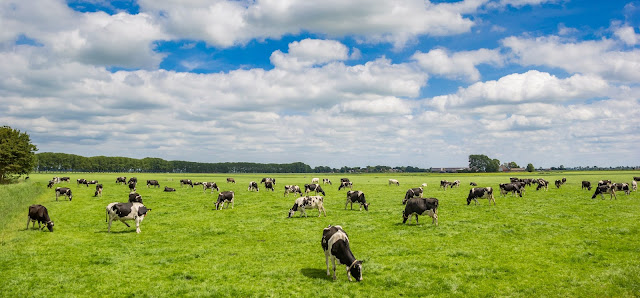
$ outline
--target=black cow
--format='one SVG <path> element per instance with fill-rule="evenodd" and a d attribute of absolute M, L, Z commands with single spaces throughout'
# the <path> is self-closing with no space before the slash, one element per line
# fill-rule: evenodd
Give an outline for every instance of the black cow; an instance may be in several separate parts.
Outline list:
<path fill-rule="evenodd" d="M 562 184 L 565 184 L 567 180 L 566 177 L 563 177 L 561 180 Z"/>
<path fill-rule="evenodd" d="M 403 225 L 414 214 L 416 218 L 416 224 L 418 224 L 418 215 L 422 215 L 426 212 L 432 219 L 432 224 L 434 223 L 438 226 L 438 220 L 437 209 L 439 204 L 438 199 L 434 198 L 413 198 L 408 200 L 406 204 L 405 209 L 403 212 Z"/>
<path fill-rule="evenodd" d="M 600 194 L 602 198 L 603 200 L 604 198 L 604 194 L 610 194 L 610 199 L 616 198 L 617 200 L 617 197 L 615 193 L 615 189 L 613 185 L 607 184 L 602 184 L 604 185 L 599 185 L 596 189 L 594 195 L 593 193 L 592 199 L 595 199 L 598 194 Z"/>
<path fill-rule="evenodd" d="M 469 205 L 472 200 L 475 201 L 476 205 L 478 204 L 478 198 L 485 198 L 489 200 L 490 204 L 492 200 L 495 206 L 495 199 L 493 195 L 493 191 L 492 187 L 484 187 L 482 188 L 472 188 L 469 193 L 467 200 L 467 205 Z"/>
<path fill-rule="evenodd" d="M 94 192 L 94 197 L 101 196 L 102 196 L 103 186 L 102 184 L 97 184 L 96 187 L 95 194 Z"/>
<path fill-rule="evenodd" d="M 62 195 L 66 196 L 69 200 L 70 202 L 72 199 L 72 193 L 71 189 L 64 187 L 58 187 L 55 189 L 56 197 L 56 201 L 58 201 L 58 197 L 61 195 Z"/>
<path fill-rule="evenodd" d="M 366 202 L 365 195 L 362 191 L 348 191 L 347 193 L 347 197 L 345 205 L 345 210 L 347 207 L 347 205 L 351 204 L 351 211 L 353 208 L 353 203 L 355 202 L 360 204 L 360 206 L 359 210 L 363 210 L 362 209 L 363 206 L 366 211 L 368 211 L 369 203 Z"/>
<path fill-rule="evenodd" d="M 274 183 L 272 181 L 268 180 L 269 181 L 265 181 L 265 189 L 268 190 L 274 191 Z"/>
<path fill-rule="evenodd" d="M 353 183 L 349 181 L 342 181 L 340 186 L 338 190 L 342 190 L 340 189 L 344 188 L 346 189 L 347 187 L 351 189 L 352 189 L 353 185 Z"/>
<path fill-rule="evenodd" d="M 230 202 L 232 210 L 234 206 L 234 192 L 232 191 L 222 191 L 224 192 L 220 192 L 217 201 L 215 205 L 216 210 L 219 210 L 219 207 L 223 207 L 221 208 L 224 209 L 224 204 L 227 203 L 227 209 Z"/>
<path fill-rule="evenodd" d="M 317 195 L 320 191 L 324 197 L 326 194 L 319 184 L 305 184 L 305 193 L 307 193 L 307 194 L 312 191 L 316 191 L 315 192 Z"/>
<path fill-rule="evenodd" d="M 215 182 L 204 182 L 202 183 L 203 187 L 203 193 L 206 192 L 206 189 L 211 189 L 211 193 L 213 193 L 213 190 L 216 189 L 216 191 L 220 191 L 219 188 Z"/>
<path fill-rule="evenodd" d="M 555 186 L 558 188 L 560 188 L 561 184 L 562 186 L 562 181 L 560 180 L 555 180 Z"/>
<path fill-rule="evenodd" d="M 156 180 L 147 180 L 147 186 L 149 189 L 151 185 L 152 186 L 159 188 L 160 186 L 158 181 Z"/>
<path fill-rule="evenodd" d="M 114 183 L 119 184 L 117 183 L 125 184 L 127 183 L 126 178 L 127 177 L 117 177 L 116 180 L 116 182 Z"/>
<path fill-rule="evenodd" d="M 128 183 L 128 184 L 130 191 L 136 191 L 137 181 L 131 181 L 131 179 Z"/>
<path fill-rule="evenodd" d="M 285 185 L 284 190 L 285 190 L 284 193 L 283 197 L 289 194 L 290 193 L 299 193 L 300 196 L 302 196 L 302 192 L 299 186 L 297 185 Z"/>
<path fill-rule="evenodd" d="M 321 242 L 321 245 L 325 254 L 325 258 L 327 270 L 327 276 L 331 276 L 329 264 L 329 258 L 331 257 L 333 268 L 333 279 L 336 280 L 336 272 L 335 274 L 336 266 L 335 261 L 337 258 L 339 262 L 347 267 L 347 275 L 350 282 L 352 276 L 358 281 L 363 281 L 362 272 L 362 261 L 358 261 L 353 255 L 351 251 L 348 236 L 341 226 L 331 226 L 331 225 L 323 230 L 323 234 Z"/>
<path fill-rule="evenodd" d="M 176 190 L 175 188 L 171 188 L 166 186 L 164 188 L 164 192 L 175 192 Z"/>
<path fill-rule="evenodd" d="M 129 197 L 128 202 L 131 203 L 143 203 L 143 201 L 141 195 L 135 192 L 133 192 L 129 194 Z"/>
<path fill-rule="evenodd" d="M 591 184 L 589 181 L 582 181 L 582 185 L 581 189 L 585 189 L 585 188 L 589 190 L 591 190 L 592 189 Z"/>
<path fill-rule="evenodd" d="M 190 185 L 193 189 L 193 182 L 189 179 L 182 179 L 181 178 L 180 183 L 181 188 L 183 185 Z"/>
<path fill-rule="evenodd" d="M 417 188 L 412 188 L 408 190 L 407 191 L 404 198 L 402 202 L 402 204 L 406 204 L 406 202 L 410 199 L 415 197 L 419 197 L 422 198 L 423 196 L 423 187 L 419 187 Z"/>
<path fill-rule="evenodd" d="M 139 233 L 141 232 L 140 228 L 140 224 L 143 220 L 146 215 L 151 209 L 148 209 L 141 203 L 134 202 L 136 203 L 112 203 L 106 206 L 106 212 L 108 223 L 108 232 L 110 232 L 111 225 L 113 220 L 119 220 L 124 223 L 128 227 L 130 227 L 128 223 L 125 222 L 128 220 L 134 220 L 136 223 L 136 232 Z"/>
<path fill-rule="evenodd" d="M 616 191 L 622 191 L 627 195 L 631 194 L 630 193 L 629 183 L 613 183 L 613 186 Z"/>
<path fill-rule="evenodd" d="M 470 186 L 477 186 L 477 183 L 473 182 L 470 182 Z"/>
<path fill-rule="evenodd" d="M 43 205 L 35 204 L 28 207 L 28 218 L 26 230 L 30 222 L 32 222 L 32 228 L 35 227 L 35 222 L 37 221 L 39 225 L 39 230 L 43 230 L 45 226 L 47 227 L 50 232 L 53 232 L 54 222 L 50 218 L 48 214 L 48 210 Z"/>
<path fill-rule="evenodd" d="M 511 192 L 512 194 L 513 195 L 517 193 L 521 198 L 522 196 L 521 188 L 517 185 L 514 183 L 503 183 L 499 185 L 499 186 L 501 194 L 505 197 L 506 193 Z"/>
<path fill-rule="evenodd" d="M 248 191 L 252 191 L 254 190 L 258 192 L 259 192 L 258 184 L 254 181 L 251 181 L 249 184 Z"/>

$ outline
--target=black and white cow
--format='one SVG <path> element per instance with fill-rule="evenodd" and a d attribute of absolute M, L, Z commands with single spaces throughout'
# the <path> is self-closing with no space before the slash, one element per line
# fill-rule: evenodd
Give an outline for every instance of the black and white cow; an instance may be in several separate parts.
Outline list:
<path fill-rule="evenodd" d="M 84 184 L 86 184 L 86 179 L 80 178 L 81 179 L 77 179 L 77 185 Z M 55 183 L 55 180 L 54 181 Z"/>
<path fill-rule="evenodd" d="M 640 181 L 640 177 L 635 177 L 634 175 L 633 180 L 634 181 L 640 182 L 638 181 Z"/>
<path fill-rule="evenodd" d="M 136 185 L 138 181 L 136 177 L 131 177 L 128 181 L 127 183 L 130 184 L 132 182 L 136 183 Z"/>
<path fill-rule="evenodd" d="M 470 186 L 477 186 L 477 183 L 473 182 L 470 182 Z"/>
<path fill-rule="evenodd" d="M 582 185 L 581 189 L 585 189 L 585 188 L 589 190 L 591 190 L 592 189 L 591 184 L 589 181 L 582 181 Z"/>
<path fill-rule="evenodd" d="M 290 193 L 299 193 L 300 196 L 302 196 L 302 192 L 300 187 L 297 185 L 285 185 L 284 190 L 285 190 L 284 193 L 283 197 L 288 195 Z"/>
<path fill-rule="evenodd" d="M 266 181 L 265 184 L 265 189 L 268 190 L 274 191 L 274 185 L 272 181 Z"/>
<path fill-rule="evenodd" d="M 342 184 L 343 181 L 344 182 L 350 182 L 349 178 L 342 178 L 340 179 Z"/>
<path fill-rule="evenodd" d="M 69 200 L 70 202 L 72 199 L 72 193 L 71 189 L 64 187 L 58 187 L 55 189 L 56 197 L 56 201 L 58 201 L 58 197 L 62 195 L 66 196 Z"/>
<path fill-rule="evenodd" d="M 446 188 L 452 184 L 453 183 L 446 180 L 441 180 L 440 183 L 440 188 L 441 188 L 446 191 Z"/>
<path fill-rule="evenodd" d="M 343 188 L 347 188 L 352 189 L 353 187 L 353 183 L 349 181 L 342 181 L 340 186 L 338 190 L 341 190 Z"/>
<path fill-rule="evenodd" d="M 603 200 L 604 198 L 604 194 L 610 194 L 610 199 L 616 198 L 617 200 L 617 197 L 615 193 L 615 188 L 610 184 L 604 184 L 597 187 L 594 194 L 593 193 L 592 199 L 595 199 L 598 194 L 600 194 L 602 198 Z"/>
<path fill-rule="evenodd" d="M 254 191 L 259 192 L 258 184 L 255 181 L 251 181 L 249 184 L 248 191 L 251 191 L 256 190 Z"/>
<path fill-rule="evenodd" d="M 131 181 L 131 179 L 128 183 L 128 188 L 129 186 L 130 191 L 136 191 L 137 181 Z"/>
<path fill-rule="evenodd" d="M 541 178 L 538 179 L 534 181 L 536 181 L 537 182 L 538 186 L 537 185 L 536 191 L 541 189 L 545 189 L 543 190 L 548 191 L 549 182 L 548 181 Z"/>
<path fill-rule="evenodd" d="M 319 184 L 305 184 L 305 193 L 307 194 L 312 191 L 315 191 L 315 194 L 322 193 L 323 196 L 326 195 L 326 194 Z"/>
<path fill-rule="evenodd" d="M 26 230 L 30 222 L 32 222 L 32 228 L 36 227 L 35 226 L 35 222 L 37 221 L 39 225 L 39 230 L 43 230 L 45 226 L 47 227 L 50 232 L 53 232 L 54 222 L 50 218 L 48 214 L 48 210 L 43 205 L 35 204 L 28 207 L 28 218 Z"/>
<path fill-rule="evenodd" d="M 438 199 L 434 198 L 413 198 L 408 200 L 406 204 L 405 209 L 403 212 L 403 225 L 409 218 L 409 224 L 411 215 L 415 215 L 416 219 L 416 224 L 418 224 L 418 215 L 422 215 L 426 212 L 432 219 L 432 223 L 438 225 L 438 218 L 437 209 L 439 204 Z"/>
<path fill-rule="evenodd" d="M 98 181 L 96 180 L 87 180 L 85 183 L 85 184 L 88 188 L 88 185 L 98 184 Z"/>
<path fill-rule="evenodd" d="M 267 181 L 271 181 L 273 185 L 277 184 L 275 183 L 276 179 L 268 177 L 265 177 L 264 179 L 263 177 L 260 183 L 266 183 Z"/>
<path fill-rule="evenodd" d="M 101 184 L 97 184 L 96 187 L 95 194 L 94 192 L 94 197 L 102 196 L 103 189 L 103 185 Z"/>
<path fill-rule="evenodd" d="M 616 191 L 622 191 L 627 195 L 631 194 L 630 193 L 630 188 L 628 183 L 613 183 L 613 186 Z"/>
<path fill-rule="evenodd" d="M 56 184 L 60 183 L 60 178 L 58 177 L 53 177 L 51 181 L 52 181 Z"/>
<path fill-rule="evenodd" d="M 412 188 L 406 191 L 405 197 L 404 198 L 402 202 L 402 204 L 406 204 L 407 201 L 412 198 L 417 197 L 422 198 L 423 196 L 423 187 L 420 187 L 416 188 Z"/>
<path fill-rule="evenodd" d="M 388 179 L 388 185 L 393 185 L 391 184 L 398 186 L 400 185 L 399 181 L 396 179 Z"/>
<path fill-rule="evenodd" d="M 520 187 L 514 183 L 501 183 L 499 186 L 501 195 L 506 196 L 507 193 L 511 191 L 512 195 L 516 194 L 516 193 L 521 197 L 522 197 L 522 193 Z"/>
<path fill-rule="evenodd" d="M 48 183 L 47 188 L 53 188 L 51 187 L 55 184 L 53 180 L 50 180 Z"/>
<path fill-rule="evenodd" d="M 152 186 L 159 188 L 160 186 L 158 181 L 156 180 L 147 180 L 147 186 L 149 189 L 151 185 Z"/>
<path fill-rule="evenodd" d="M 562 186 L 562 181 L 560 180 L 555 180 L 555 186 L 558 188 L 560 188 L 561 184 Z"/>
<path fill-rule="evenodd" d="M 215 182 L 204 182 L 202 183 L 203 187 L 203 193 L 206 192 L 206 189 L 211 189 L 211 193 L 213 193 L 213 190 L 220 191 L 219 188 Z"/>
<path fill-rule="evenodd" d="M 108 232 L 110 232 L 112 221 L 117 220 L 121 221 L 123 223 L 128 227 L 130 227 L 126 221 L 133 220 L 136 224 L 136 233 L 141 233 L 140 224 L 143 220 L 146 215 L 151 209 L 147 209 L 142 203 L 133 202 L 135 203 L 119 203 L 111 203 L 106 206 L 106 214 L 108 222 Z"/>
<path fill-rule="evenodd" d="M 612 184 L 611 180 L 599 180 L 598 182 L 598 186 L 606 185 L 610 185 Z"/>
<path fill-rule="evenodd" d="M 117 177 L 116 180 L 116 182 L 114 183 L 119 184 L 125 184 L 127 183 L 126 178 L 127 177 Z"/>
<path fill-rule="evenodd" d="M 321 196 L 306 196 L 302 197 L 296 199 L 293 206 L 289 211 L 288 217 L 290 218 L 294 215 L 296 211 L 300 211 L 300 217 L 304 216 L 307 217 L 305 209 L 318 209 L 319 214 L 318 217 L 323 213 L 326 218 L 326 212 L 324 208 L 323 203 L 324 198 Z"/>
<path fill-rule="evenodd" d="M 184 185 L 188 185 L 192 187 L 193 189 L 193 182 L 189 179 L 182 179 L 181 178 L 180 183 L 181 188 Z"/>
<path fill-rule="evenodd" d="M 165 186 L 164 188 L 164 192 L 175 192 L 176 190 L 177 189 L 173 188 Z"/>
<path fill-rule="evenodd" d="M 234 192 L 232 191 L 222 191 L 224 192 L 220 192 L 217 201 L 215 205 L 216 210 L 223 209 L 224 209 L 224 204 L 227 203 L 227 209 L 230 202 L 232 210 L 234 206 Z"/>
<path fill-rule="evenodd" d="M 331 179 L 323 178 L 323 186 L 324 184 L 328 184 L 332 185 L 332 182 L 329 180 Z"/>
<path fill-rule="evenodd" d="M 365 195 L 362 191 L 348 191 L 347 193 L 347 197 L 345 205 L 345 210 L 347 207 L 347 205 L 351 204 L 351 210 L 354 208 L 352 207 L 354 202 L 359 203 L 360 207 L 359 210 L 363 210 L 362 209 L 363 206 L 366 211 L 368 211 L 369 203 L 366 202 Z"/>
<path fill-rule="evenodd" d="M 319 184 L 319 180 L 320 182 L 319 178 L 312 178 L 311 183 L 312 184 Z"/>
<path fill-rule="evenodd" d="M 143 203 L 143 201 L 141 195 L 135 192 L 131 192 L 129 195 L 128 202 L 131 203 Z"/>
<path fill-rule="evenodd" d="M 327 270 L 327 276 L 331 276 L 329 262 L 329 258 L 331 258 L 333 266 L 333 280 L 336 280 L 336 266 L 335 261 L 337 258 L 341 265 L 342 264 L 346 266 L 347 274 L 350 282 L 352 276 L 358 281 L 362 281 L 363 279 L 362 261 L 358 261 L 354 256 L 350 249 L 350 245 L 348 236 L 341 226 L 331 226 L 331 225 L 323 230 L 323 234 L 321 242 L 321 245 L 325 254 L 325 258 Z"/>
<path fill-rule="evenodd" d="M 493 191 L 492 187 L 481 187 L 479 188 L 472 188 L 469 193 L 467 200 L 467 205 L 469 205 L 472 200 L 475 201 L 476 205 L 478 204 L 478 198 L 485 198 L 489 200 L 489 204 L 493 201 L 494 205 L 496 204 L 495 199 L 493 195 Z"/>
<path fill-rule="evenodd" d="M 234 183 L 235 184 L 236 183 L 234 178 L 226 178 L 227 183 Z"/>
<path fill-rule="evenodd" d="M 70 182 L 70 177 L 62 177 L 58 180 L 60 180 L 60 182 Z"/>
<path fill-rule="evenodd" d="M 461 183 L 461 181 L 460 180 L 456 180 L 450 183 L 450 188 L 459 187 Z"/>

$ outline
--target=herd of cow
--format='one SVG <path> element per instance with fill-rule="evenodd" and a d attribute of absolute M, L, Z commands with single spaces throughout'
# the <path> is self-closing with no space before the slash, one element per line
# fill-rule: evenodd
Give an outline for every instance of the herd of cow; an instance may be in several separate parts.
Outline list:
<path fill-rule="evenodd" d="M 362 262 L 356 260 L 350 250 L 348 236 L 340 226 L 329 226 L 323 230 L 321 243 L 326 257 L 327 273 L 330 277 L 329 257 L 333 264 L 333 279 L 335 279 L 335 259 L 347 267 L 347 272 L 350 281 L 352 276 L 358 281 L 362 280 Z M 128 185 L 130 191 L 128 203 L 113 202 L 106 206 L 106 221 L 108 221 L 108 233 L 114 220 L 120 221 L 129 227 L 128 221 L 134 221 L 136 225 L 136 232 L 141 233 L 140 224 L 150 209 L 144 206 L 141 195 L 136 192 L 137 178 L 132 177 L 127 181 L 126 177 L 116 177 L 116 183 Z M 288 214 L 290 218 L 297 212 L 307 217 L 306 209 L 318 209 L 318 216 L 325 215 L 324 200 L 325 192 L 319 182 L 319 178 L 313 178 L 310 184 L 304 184 L 304 196 L 301 188 L 297 185 L 284 185 L 284 197 L 291 193 L 299 194 Z M 423 198 L 424 188 L 428 185 L 424 183 L 420 187 L 408 189 L 401 203 L 406 206 L 403 213 L 403 224 L 415 216 L 417 224 L 419 215 L 426 214 L 432 218 L 432 224 L 438 225 L 438 198 Z M 504 196 L 509 193 L 523 197 L 526 187 L 537 183 L 537 190 L 543 189 L 547 192 L 550 182 L 543 179 L 519 179 L 512 176 L 509 183 L 499 184 L 500 194 Z M 214 189 L 219 192 L 215 206 L 215 210 L 224 209 L 225 204 L 233 209 L 235 195 L 233 191 L 221 191 L 216 182 L 194 182 L 189 179 L 180 179 L 180 187 L 202 185 L 204 193 L 209 188 L 213 194 Z M 610 199 L 617 198 L 615 191 L 622 191 L 629 195 L 631 190 L 637 191 L 637 181 L 640 181 L 640 177 L 633 177 L 631 188 L 628 183 L 613 183 L 609 180 L 600 180 L 591 199 L 600 195 L 604 200 L 604 194 L 610 194 Z M 360 209 L 370 210 L 363 191 L 353 190 L 353 183 L 347 178 L 341 178 L 339 189 L 347 188 L 345 210 L 350 203 L 353 210 L 353 203 L 359 204 Z M 29 208 L 27 227 L 31 221 L 34 227 L 37 220 L 41 231 L 46 226 L 52 233 L 54 224 L 51 220 L 45 206 L 32 204 Z M 496 204 L 492 187 L 472 187 L 467 198 L 467 206 L 473 201 L 478 205 L 478 199 L 488 199 L 489 203 Z M 96 184 L 95 197 L 102 195 L 103 185 L 94 180 L 77 179 L 77 185 Z M 60 196 L 66 196 L 70 202 L 73 197 L 71 189 L 67 187 L 55 187 L 56 202 Z M 460 180 L 453 181 L 441 180 L 440 187 L 444 190 L 461 186 Z M 264 185 L 264 189 L 274 191 L 276 178 L 263 178 L 260 183 Z M 49 189 L 59 182 L 70 182 L 70 177 L 54 177 L 48 184 Z M 247 190 L 259 192 L 259 184 L 252 180 Z M 160 187 L 158 180 L 147 180 L 147 187 Z M 566 177 L 555 181 L 555 186 L 559 188 L 566 183 Z M 590 181 L 582 181 L 582 189 L 592 190 Z M 397 179 L 389 179 L 389 185 L 401 185 Z M 176 192 L 175 188 L 164 186 L 164 192 Z M 329 179 L 323 179 L 323 185 L 333 185 Z M 236 183 L 234 178 L 227 178 L 227 183 Z M 471 187 L 478 183 L 470 182 Z M 309 194 L 315 191 L 315 196 Z"/>

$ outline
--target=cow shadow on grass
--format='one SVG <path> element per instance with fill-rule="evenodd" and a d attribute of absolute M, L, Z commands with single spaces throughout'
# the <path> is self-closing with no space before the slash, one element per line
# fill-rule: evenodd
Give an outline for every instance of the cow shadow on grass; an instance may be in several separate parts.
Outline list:
<path fill-rule="evenodd" d="M 121 234 L 136 233 L 136 231 L 135 229 L 131 230 L 122 230 L 114 231 L 113 228 L 111 232 L 106 231 L 108 230 L 106 229 L 104 230 L 97 231 L 94 233 L 107 234 Z"/>
<path fill-rule="evenodd" d="M 300 270 L 301 274 L 302 274 L 308 278 L 317 279 L 329 279 L 331 278 L 326 275 L 326 270 L 315 268 L 303 268 Z"/>

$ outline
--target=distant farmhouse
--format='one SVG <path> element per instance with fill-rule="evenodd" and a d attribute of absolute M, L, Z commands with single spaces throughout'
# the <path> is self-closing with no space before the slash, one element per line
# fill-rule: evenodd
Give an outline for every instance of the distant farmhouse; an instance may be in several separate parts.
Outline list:
<path fill-rule="evenodd" d="M 504 165 L 502 165 L 499 167 L 499 171 L 502 172 L 524 172 L 527 170 L 524 168 L 509 168 Z"/>
<path fill-rule="evenodd" d="M 431 167 L 431 172 L 442 173 L 456 173 L 460 171 L 467 171 L 470 169 L 467 167 Z"/>

